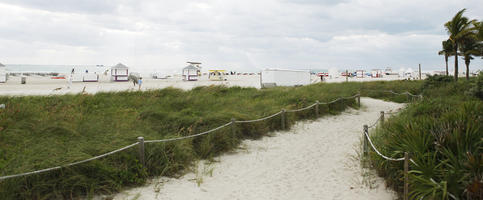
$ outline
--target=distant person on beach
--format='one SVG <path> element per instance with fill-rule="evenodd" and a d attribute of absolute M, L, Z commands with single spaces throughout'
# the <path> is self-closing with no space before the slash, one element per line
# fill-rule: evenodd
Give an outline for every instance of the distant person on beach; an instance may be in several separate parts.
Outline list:
<path fill-rule="evenodd" d="M 142 84 L 142 77 L 139 77 L 138 82 L 138 86 L 140 91 Z"/>
<path fill-rule="evenodd" d="M 69 75 L 68 86 L 67 88 L 70 89 L 72 85 L 73 77 L 72 73 L 70 77 Z"/>
<path fill-rule="evenodd" d="M 137 77 L 133 75 L 129 75 L 128 78 L 128 80 L 132 81 L 134 88 L 138 82 L 138 77 Z"/>

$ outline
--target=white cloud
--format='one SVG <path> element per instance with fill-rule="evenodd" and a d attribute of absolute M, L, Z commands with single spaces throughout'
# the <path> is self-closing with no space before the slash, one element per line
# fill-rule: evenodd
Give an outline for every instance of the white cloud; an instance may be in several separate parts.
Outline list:
<path fill-rule="evenodd" d="M 391 66 L 395 68 L 415 66 L 420 63 L 429 68 L 444 67 L 443 57 L 437 55 L 443 39 L 447 37 L 443 26 L 460 8 L 468 7 L 467 16 L 481 20 L 483 8 L 477 0 L 453 1 L 409 1 L 357 0 L 335 1 L 295 0 L 233 1 L 219 0 L 191 1 L 123 0 L 117 1 L 101 0 L 74 1 L 64 0 L 46 1 L 36 0 L 1 0 L 0 6 L 0 63 L 25 64 L 101 64 L 110 65 L 120 62 L 142 69 L 164 68 L 169 69 L 182 67 L 187 60 L 201 61 L 207 66 L 223 66 L 238 70 L 254 70 L 265 67 L 311 68 L 322 68 L 337 67 L 341 69 L 350 67 L 365 66 L 369 68 Z M 471 67 L 482 68 L 481 59 L 476 59 Z"/>

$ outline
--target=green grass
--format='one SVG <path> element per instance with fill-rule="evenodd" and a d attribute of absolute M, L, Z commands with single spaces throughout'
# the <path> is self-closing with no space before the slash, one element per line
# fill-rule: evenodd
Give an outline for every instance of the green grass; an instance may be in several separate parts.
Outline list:
<path fill-rule="evenodd" d="M 6 104 L 6 108 L 0 111 L 0 176 L 9 175 L 62 165 L 96 156 L 135 142 L 138 136 L 143 136 L 147 140 L 169 138 L 194 134 L 217 127 L 228 122 L 233 118 L 240 120 L 256 119 L 278 112 L 283 108 L 292 109 L 308 106 L 318 100 L 322 102 L 332 100 L 340 96 L 349 96 L 355 94 L 361 88 L 361 84 L 345 83 L 343 84 L 320 84 L 302 87 L 259 90 L 253 88 L 199 87 L 189 91 L 171 88 L 141 92 L 113 92 L 90 95 L 37 96 L 15 97 L 0 97 L 0 102 Z M 87 197 L 100 193 L 110 193 L 118 191 L 123 187 L 142 184 L 149 176 L 177 176 L 189 169 L 194 161 L 201 159 L 209 159 L 224 152 L 235 149 L 241 139 L 262 137 L 271 131 L 280 129 L 280 116 L 268 120 L 249 124 L 237 124 L 236 134 L 232 136 L 230 127 L 199 137 L 174 142 L 146 144 L 146 165 L 144 169 L 138 160 L 136 147 L 107 157 L 82 164 L 36 175 L 10 179 L 0 182 L 0 195 L 5 199 L 41 199 Z M 349 106 L 355 107 L 355 100 L 345 100 L 328 106 L 320 106 L 320 114 L 336 114 Z M 297 113 L 287 113 L 288 127 L 298 120 L 314 118 L 315 114 L 313 109 Z"/>
<path fill-rule="evenodd" d="M 384 125 L 373 132 L 371 138 L 383 154 L 396 158 L 403 157 L 403 152 L 408 152 L 417 165 L 410 163 L 409 191 L 412 199 L 483 199 L 482 173 L 483 165 L 482 149 L 483 145 L 483 132 L 482 128 L 483 122 L 483 102 L 481 98 L 481 89 L 483 85 L 483 75 L 479 75 L 479 79 L 474 79 L 470 81 L 461 81 L 456 83 L 444 77 L 431 77 L 420 86 L 425 97 L 423 101 L 411 104 L 400 114 L 389 119 Z M 377 169 L 379 175 L 385 177 L 387 183 L 400 193 L 403 189 L 403 162 L 386 161 L 372 152 L 371 157 L 373 166 Z"/>
<path fill-rule="evenodd" d="M 312 104 L 317 100 L 324 102 L 330 101 L 342 96 L 351 96 L 361 91 L 361 95 L 404 103 L 409 99 L 404 95 L 396 95 L 379 91 L 390 90 L 398 92 L 409 91 L 414 94 L 421 93 L 424 83 L 420 81 L 378 81 L 380 82 L 318 84 L 301 87 L 283 87 L 260 90 L 252 88 L 210 86 L 195 88 L 189 91 L 171 88 L 141 92 L 113 92 L 90 95 L 37 96 L 15 97 L 0 97 L 0 102 L 6 104 L 6 108 L 0 111 L 0 176 L 31 171 L 69 163 L 96 156 L 135 142 L 138 136 L 143 136 L 147 140 L 169 138 L 189 135 L 212 129 L 228 122 L 233 118 L 240 120 L 256 119 L 278 112 L 283 108 L 288 109 L 301 108 Z M 0 195 L 5 199 L 68 199 L 83 196 L 91 197 L 95 194 L 107 194 L 119 191 L 124 187 L 143 184 L 149 176 L 179 176 L 192 168 L 194 162 L 201 159 L 210 159 L 219 154 L 235 149 L 241 140 L 249 138 L 256 139 L 265 136 L 271 131 L 280 130 L 280 116 L 260 122 L 247 124 L 237 124 L 235 134 L 231 134 L 231 126 L 203 136 L 174 142 L 145 144 L 146 158 L 146 168 L 142 166 L 138 160 L 136 147 L 107 157 L 75 166 L 36 175 L 10 179 L 0 182 Z M 349 106 L 357 107 L 355 100 L 345 100 L 326 106 L 320 104 L 320 115 L 329 114 L 338 114 Z M 314 109 L 296 113 L 287 113 L 287 126 L 289 127 L 299 120 L 315 118 Z"/>

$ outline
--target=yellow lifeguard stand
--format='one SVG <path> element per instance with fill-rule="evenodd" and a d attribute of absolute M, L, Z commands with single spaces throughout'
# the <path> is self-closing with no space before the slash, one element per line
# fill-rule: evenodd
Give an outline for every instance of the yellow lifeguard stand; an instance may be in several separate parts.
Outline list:
<path fill-rule="evenodd" d="M 227 80 L 225 76 L 225 71 L 227 70 L 209 70 L 209 79 L 213 81 L 225 81 Z"/>

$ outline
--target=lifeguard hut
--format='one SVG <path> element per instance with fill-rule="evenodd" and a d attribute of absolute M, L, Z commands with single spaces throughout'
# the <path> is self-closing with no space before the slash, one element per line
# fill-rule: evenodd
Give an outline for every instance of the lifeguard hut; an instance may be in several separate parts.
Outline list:
<path fill-rule="evenodd" d="M 117 81 L 115 82 L 124 81 L 128 81 L 129 69 L 128 67 L 120 63 L 111 68 L 111 81 Z"/>
<path fill-rule="evenodd" d="M 226 71 L 227 70 L 209 70 L 209 79 L 213 81 L 225 81 L 227 80 L 225 75 Z"/>
<path fill-rule="evenodd" d="M 201 63 L 199 62 L 187 62 L 189 64 L 187 67 L 183 68 L 182 72 L 183 80 L 188 81 L 197 81 L 199 76 L 201 76 Z"/>

